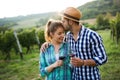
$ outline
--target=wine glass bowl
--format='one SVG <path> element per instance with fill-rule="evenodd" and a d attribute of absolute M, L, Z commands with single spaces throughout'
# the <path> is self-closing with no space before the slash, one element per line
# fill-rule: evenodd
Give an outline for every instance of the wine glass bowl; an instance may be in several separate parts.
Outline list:
<path fill-rule="evenodd" d="M 71 57 L 74 57 L 76 55 L 72 53 L 68 55 Z"/>
<path fill-rule="evenodd" d="M 59 60 L 64 60 L 65 58 L 65 56 L 59 56 Z"/>

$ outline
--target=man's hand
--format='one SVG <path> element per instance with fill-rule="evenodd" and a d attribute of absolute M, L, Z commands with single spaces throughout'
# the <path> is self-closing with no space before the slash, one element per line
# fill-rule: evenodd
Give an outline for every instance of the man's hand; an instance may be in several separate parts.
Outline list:
<path fill-rule="evenodd" d="M 71 57 L 70 62 L 73 66 L 78 67 L 85 65 L 84 64 L 84 60 L 80 59 L 81 58 Z"/>
<path fill-rule="evenodd" d="M 49 43 L 50 42 L 46 42 L 41 45 L 40 52 L 44 52 L 46 49 L 47 47 L 48 49 Z"/>

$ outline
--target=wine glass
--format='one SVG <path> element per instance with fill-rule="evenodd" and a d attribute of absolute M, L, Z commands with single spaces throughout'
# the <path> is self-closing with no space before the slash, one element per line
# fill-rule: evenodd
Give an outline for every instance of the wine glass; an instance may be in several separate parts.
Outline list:
<path fill-rule="evenodd" d="M 76 53 L 75 55 L 75 52 L 70 50 L 69 57 L 71 58 L 75 57 Z M 73 66 L 74 67 L 70 62 L 69 66 L 70 64 L 71 70 L 73 70 Z"/>
<path fill-rule="evenodd" d="M 61 68 L 59 69 L 62 69 L 64 65 L 64 60 L 66 57 L 64 53 L 61 53 L 59 56 L 59 60 L 62 60 L 63 61 L 63 65 L 59 67 Z"/>
<path fill-rule="evenodd" d="M 69 56 L 71 57 L 75 57 L 75 52 L 71 51 L 70 52 Z"/>

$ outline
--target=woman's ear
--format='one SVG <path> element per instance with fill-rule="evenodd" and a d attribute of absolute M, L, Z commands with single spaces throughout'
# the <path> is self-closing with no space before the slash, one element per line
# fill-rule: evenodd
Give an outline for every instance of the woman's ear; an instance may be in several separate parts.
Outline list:
<path fill-rule="evenodd" d="M 50 37 L 52 38 L 53 37 L 53 33 L 50 32 Z"/>

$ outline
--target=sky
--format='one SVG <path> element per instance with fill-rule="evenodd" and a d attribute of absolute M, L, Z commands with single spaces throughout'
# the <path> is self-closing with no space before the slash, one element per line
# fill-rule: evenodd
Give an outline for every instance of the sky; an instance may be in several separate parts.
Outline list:
<path fill-rule="evenodd" d="M 77 7 L 82 5 L 86 3 L 87 2 L 94 1 L 92 0 L 0 0 L 0 18 L 9 17 L 22 16 L 20 15 L 26 16 L 24 15 L 36 14 L 41 13 L 52 12 L 56 11 L 58 12 L 66 8 L 67 7 L 71 6 L 73 7 Z"/>

